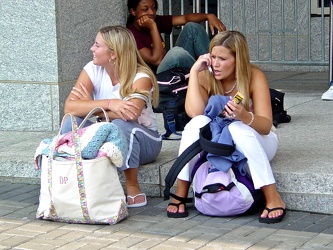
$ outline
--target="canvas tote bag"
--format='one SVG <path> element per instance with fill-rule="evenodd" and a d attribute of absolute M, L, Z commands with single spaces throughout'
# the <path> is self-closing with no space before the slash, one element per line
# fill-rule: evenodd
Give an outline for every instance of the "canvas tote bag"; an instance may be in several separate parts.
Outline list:
<path fill-rule="evenodd" d="M 60 157 L 54 158 L 54 150 L 58 140 L 62 126 L 57 137 L 51 143 L 49 155 L 42 158 L 41 181 L 39 204 L 36 217 L 41 219 L 72 223 L 99 224 L 115 224 L 128 216 L 128 210 L 126 205 L 126 201 L 123 189 L 119 179 L 117 169 L 111 162 L 109 157 L 102 157 L 89 160 L 83 160 L 81 156 L 80 145 L 80 139 L 77 130 L 77 125 L 74 116 L 70 114 L 66 114 L 62 121 L 62 125 L 66 117 L 70 117 L 72 121 L 72 129 L 74 138 L 75 152 L 74 160 L 65 160 Z M 90 117 L 95 109 L 88 114 L 86 118 Z"/>

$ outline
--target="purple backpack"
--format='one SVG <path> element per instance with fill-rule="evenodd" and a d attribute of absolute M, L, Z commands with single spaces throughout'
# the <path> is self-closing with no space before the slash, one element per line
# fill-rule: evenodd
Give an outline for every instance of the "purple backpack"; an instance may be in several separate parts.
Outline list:
<path fill-rule="evenodd" d="M 229 156 L 234 152 L 235 146 L 226 145 L 210 141 L 211 134 L 208 123 L 200 132 L 200 138 L 182 153 L 176 160 L 166 176 L 165 181 L 164 200 L 168 200 L 170 196 L 174 197 L 174 194 L 170 193 L 170 189 L 173 185 L 179 173 L 185 164 L 196 155 L 201 152 L 200 158 L 196 162 L 192 173 L 194 197 L 194 204 L 198 211 L 205 215 L 214 216 L 231 216 L 243 214 L 247 214 L 255 212 L 264 205 L 264 198 L 261 190 L 255 190 L 252 180 L 249 176 L 241 174 L 237 168 L 232 167 L 226 172 L 221 171 L 210 164 L 206 157 L 208 152 L 224 156 Z M 192 201 L 188 197 L 187 202 Z"/>
<path fill-rule="evenodd" d="M 255 203 L 257 192 L 254 188 L 252 180 L 246 174 L 245 176 L 241 175 L 238 169 L 234 167 L 230 168 L 226 173 L 212 166 L 210 162 L 206 160 L 206 152 L 200 158 L 195 165 L 192 173 L 193 179 L 194 204 L 197 210 L 203 214 L 211 216 L 231 216 L 243 214 L 249 211 Z"/>

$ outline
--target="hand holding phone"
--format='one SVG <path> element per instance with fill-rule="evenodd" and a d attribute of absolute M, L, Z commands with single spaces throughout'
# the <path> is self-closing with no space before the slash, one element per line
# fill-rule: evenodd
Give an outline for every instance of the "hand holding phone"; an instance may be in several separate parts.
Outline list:
<path fill-rule="evenodd" d="M 235 102 L 237 104 L 241 103 L 241 102 L 244 98 L 244 96 L 239 92 L 237 92 L 233 97 L 232 99 L 234 103 Z M 223 118 L 226 116 L 226 112 L 227 112 L 224 108 L 219 115 L 218 116 L 218 117 Z"/>
<path fill-rule="evenodd" d="M 212 76 L 214 76 L 214 71 L 211 65 L 209 65 L 207 66 L 209 71 Z"/>

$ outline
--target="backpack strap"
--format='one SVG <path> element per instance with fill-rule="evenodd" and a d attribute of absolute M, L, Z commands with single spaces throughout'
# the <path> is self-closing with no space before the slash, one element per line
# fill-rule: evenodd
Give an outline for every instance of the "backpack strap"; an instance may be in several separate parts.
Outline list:
<path fill-rule="evenodd" d="M 185 150 L 176 160 L 173 164 L 167 175 L 165 179 L 164 200 L 168 200 L 172 195 L 170 192 L 170 190 L 174 183 L 178 175 L 182 169 L 186 164 L 188 162 L 196 155 L 202 150 L 200 146 L 200 139 L 196 141 Z"/>
<path fill-rule="evenodd" d="M 222 156 L 228 156 L 232 154 L 235 149 L 235 145 L 229 145 L 213 142 L 211 140 L 212 135 L 210 129 L 209 123 L 200 129 L 200 138 L 187 148 L 176 160 L 173 164 L 167 175 L 165 179 L 164 200 L 168 200 L 173 194 L 170 193 L 170 190 L 174 183 L 178 175 L 182 169 L 194 156 L 198 154 L 203 150 L 207 152 Z"/>
<path fill-rule="evenodd" d="M 180 140 L 181 138 L 181 136 L 182 134 L 177 132 L 176 129 L 176 123 L 175 119 L 174 114 L 167 114 L 167 112 L 165 116 L 166 118 L 167 126 L 166 133 L 162 135 L 162 139 L 167 140 Z M 174 138 L 172 139 L 168 137 L 172 134 L 175 134 L 179 136 L 180 136 L 179 138 Z"/>
<path fill-rule="evenodd" d="M 231 145 L 223 144 L 211 141 L 212 137 L 212 134 L 210 128 L 210 123 L 209 123 L 203 127 L 200 131 L 200 143 L 202 150 L 206 151 L 208 153 L 221 156 L 229 156 L 234 152 L 236 148 L 234 143 Z"/>
<path fill-rule="evenodd" d="M 187 198 L 180 197 L 172 193 L 170 193 L 170 196 L 175 199 L 181 202 L 182 203 L 190 203 L 192 202 L 192 198 L 189 198 L 185 197 Z"/>
<path fill-rule="evenodd" d="M 201 198 L 204 193 L 215 193 L 220 192 L 225 190 L 229 191 L 235 186 L 234 182 L 230 182 L 228 186 L 226 186 L 220 183 L 218 183 L 207 185 L 202 188 L 202 192 L 199 193 L 195 192 L 195 197 L 197 198 Z"/>

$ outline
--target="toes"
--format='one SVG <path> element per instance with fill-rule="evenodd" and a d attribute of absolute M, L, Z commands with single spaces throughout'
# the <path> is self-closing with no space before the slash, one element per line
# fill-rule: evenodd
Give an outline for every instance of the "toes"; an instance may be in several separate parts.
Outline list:
<path fill-rule="evenodd" d="M 264 210 L 261 215 L 261 218 L 267 218 L 268 212 L 267 210 Z"/>
<path fill-rule="evenodd" d="M 177 212 L 177 208 L 174 206 L 172 205 L 170 205 L 167 207 L 167 211 L 172 213 L 176 213 Z"/>
<path fill-rule="evenodd" d="M 173 213 L 177 213 L 177 212 L 181 213 L 185 212 L 185 208 L 184 204 L 175 205 L 171 204 L 169 206 L 168 204 L 167 211 Z"/>
<path fill-rule="evenodd" d="M 184 204 L 180 204 L 179 207 L 178 212 L 180 213 L 184 213 L 185 211 L 185 205 Z"/>
<path fill-rule="evenodd" d="M 271 211 L 273 212 L 269 213 L 269 218 L 275 218 L 281 216 L 283 214 L 283 210 L 277 210 L 275 211 Z"/>
<path fill-rule="evenodd" d="M 175 205 L 170 204 L 169 206 L 168 204 L 167 210 L 168 212 L 175 213 L 178 211 L 178 207 Z"/>
<path fill-rule="evenodd" d="M 275 218 L 281 216 L 283 214 L 283 210 L 282 209 L 278 209 L 276 210 L 270 211 L 266 209 L 264 209 L 261 215 L 262 218 Z"/>

